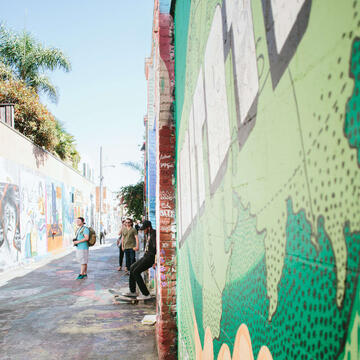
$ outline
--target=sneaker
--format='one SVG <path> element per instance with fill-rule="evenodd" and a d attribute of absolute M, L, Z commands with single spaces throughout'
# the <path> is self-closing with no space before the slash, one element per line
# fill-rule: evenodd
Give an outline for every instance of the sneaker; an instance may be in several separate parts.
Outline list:
<path fill-rule="evenodd" d="M 137 299 L 138 300 L 147 300 L 152 298 L 151 295 L 144 295 L 142 294 L 138 296 Z"/>
<path fill-rule="evenodd" d="M 79 274 L 77 278 L 75 279 L 83 279 L 84 276 L 80 274 Z"/>
<path fill-rule="evenodd" d="M 85 274 L 84 273 L 83 278 L 87 278 L 87 274 Z"/>
<path fill-rule="evenodd" d="M 132 297 L 136 298 L 137 297 L 137 293 L 135 292 L 128 292 L 120 294 L 127 297 Z"/>

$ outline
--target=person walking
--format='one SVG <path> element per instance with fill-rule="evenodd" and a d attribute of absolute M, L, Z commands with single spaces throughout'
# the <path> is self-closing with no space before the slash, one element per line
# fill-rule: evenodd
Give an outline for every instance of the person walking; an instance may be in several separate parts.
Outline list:
<path fill-rule="evenodd" d="M 103 225 L 101 222 L 100 227 L 100 245 L 105 244 L 105 240 L 106 230 L 105 230 Z"/>
<path fill-rule="evenodd" d="M 119 232 L 119 237 L 117 241 L 117 245 L 119 248 L 119 264 L 118 271 L 121 271 L 122 269 L 123 260 L 124 256 L 124 252 L 122 248 L 122 239 L 123 237 L 122 232 L 124 228 L 125 230 L 125 220 L 122 220 L 122 226 Z"/>
<path fill-rule="evenodd" d="M 123 295 L 131 297 L 137 297 L 137 299 L 142 300 L 150 299 L 151 297 L 148 289 L 141 275 L 141 273 L 145 271 L 151 267 L 155 264 L 156 246 L 156 230 L 152 229 L 152 225 L 150 221 L 144 220 L 141 228 L 139 229 L 143 230 L 146 238 L 146 244 L 145 253 L 143 257 L 131 265 L 130 269 L 129 286 L 129 292 Z M 136 284 L 137 284 L 142 294 L 139 296 L 137 296 L 136 291 Z"/>
<path fill-rule="evenodd" d="M 77 259 L 81 266 L 81 270 L 79 275 L 78 275 L 77 279 L 83 279 L 87 277 L 87 269 L 89 249 L 88 241 L 89 239 L 89 229 L 85 225 L 85 221 L 83 217 L 76 218 L 76 223 L 78 227 L 75 238 L 73 242 L 76 247 L 77 245 L 76 254 Z"/>
<path fill-rule="evenodd" d="M 128 218 L 124 221 L 126 226 L 122 231 L 122 248 L 125 254 L 127 272 L 125 273 L 128 274 L 130 267 L 135 261 L 135 252 L 139 250 L 139 244 L 138 239 L 137 232 L 135 228 L 133 228 L 133 223 L 132 219 Z"/>

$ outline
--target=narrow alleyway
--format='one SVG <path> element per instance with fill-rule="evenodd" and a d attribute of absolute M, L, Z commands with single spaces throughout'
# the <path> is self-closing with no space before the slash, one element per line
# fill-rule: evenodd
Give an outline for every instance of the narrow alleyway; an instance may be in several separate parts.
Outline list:
<path fill-rule="evenodd" d="M 31 272 L 25 276 L 13 279 L 0 289 L 0 359 L 18 360 L 67 359 L 115 359 L 119 360 L 134 359 L 157 359 L 154 327 L 140 324 L 145 314 L 155 314 L 155 303 L 134 305 L 123 303 L 114 305 L 112 296 L 107 292 L 109 288 L 126 288 L 128 277 L 122 272 L 117 272 L 118 250 L 113 239 L 110 244 L 94 249 L 90 253 L 88 280 L 75 280 L 79 270 L 74 253 L 53 261 L 47 265 Z"/>

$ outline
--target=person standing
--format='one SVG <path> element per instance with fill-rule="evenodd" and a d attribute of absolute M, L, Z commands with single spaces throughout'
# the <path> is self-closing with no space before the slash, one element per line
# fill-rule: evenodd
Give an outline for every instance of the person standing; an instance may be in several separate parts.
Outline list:
<path fill-rule="evenodd" d="M 117 241 L 117 245 L 119 248 L 119 264 L 118 271 L 120 271 L 122 270 L 122 266 L 123 262 L 124 252 L 122 248 L 122 236 L 123 238 L 122 232 L 125 228 L 125 220 L 122 220 L 122 226 L 119 232 L 119 237 Z"/>
<path fill-rule="evenodd" d="M 87 269 L 89 250 L 88 239 L 89 241 L 89 229 L 85 226 L 85 222 L 83 217 L 76 218 L 76 223 L 78 227 L 75 238 L 73 242 L 75 246 L 77 246 L 76 252 L 76 256 L 78 261 L 81 265 L 81 269 L 80 273 L 76 279 L 83 279 L 87 277 Z"/>
<path fill-rule="evenodd" d="M 155 264 L 156 246 L 156 230 L 152 229 L 152 225 L 150 221 L 144 220 L 141 228 L 139 229 L 143 230 L 146 238 L 146 244 L 145 253 L 143 257 L 136 262 L 130 267 L 129 288 L 129 292 L 123 295 L 131 297 L 136 297 L 136 282 L 142 294 L 136 298 L 138 299 L 145 300 L 151 298 L 149 291 L 141 275 L 141 273 L 145 271 Z"/>
<path fill-rule="evenodd" d="M 134 227 L 135 227 L 136 231 L 138 232 L 140 228 L 140 222 L 141 221 L 137 220 Z"/>
<path fill-rule="evenodd" d="M 100 227 L 100 246 L 102 243 L 105 244 L 105 240 L 106 230 L 105 230 L 103 225 L 101 222 Z"/>
<path fill-rule="evenodd" d="M 130 268 L 130 267 L 135 261 L 135 251 L 139 251 L 139 244 L 138 239 L 137 232 L 135 228 L 133 228 L 133 223 L 132 219 L 128 218 L 127 218 L 125 222 L 126 227 L 122 230 L 122 248 L 125 254 L 127 273 L 127 275 Z"/>

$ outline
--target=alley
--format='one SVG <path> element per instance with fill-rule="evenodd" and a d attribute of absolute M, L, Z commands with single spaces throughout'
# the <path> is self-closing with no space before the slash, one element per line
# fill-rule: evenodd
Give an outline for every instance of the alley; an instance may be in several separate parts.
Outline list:
<path fill-rule="evenodd" d="M 23 276 L 13 279 L 0 288 L 0 360 L 65 359 L 137 359 L 156 359 L 155 327 L 140 324 L 145 314 L 155 314 L 155 303 L 134 305 L 123 303 L 114 305 L 112 296 L 108 292 L 109 288 L 126 288 L 128 278 L 123 272 L 117 272 L 118 250 L 113 239 L 105 246 L 95 247 L 90 253 L 88 280 L 74 280 L 80 271 L 73 252 Z"/>

